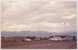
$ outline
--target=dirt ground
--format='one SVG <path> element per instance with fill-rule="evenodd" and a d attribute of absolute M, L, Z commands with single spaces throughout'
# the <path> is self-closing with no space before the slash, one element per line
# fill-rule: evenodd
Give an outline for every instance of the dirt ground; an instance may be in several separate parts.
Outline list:
<path fill-rule="evenodd" d="M 20 40 L 19 39 L 16 41 L 12 38 L 11 37 L 8 41 L 8 38 L 4 39 L 3 37 L 1 40 L 1 48 L 4 49 L 4 48 L 9 49 L 73 49 L 77 48 L 76 45 L 76 41 L 55 41 L 45 40 L 33 41 L 29 42 Z"/>

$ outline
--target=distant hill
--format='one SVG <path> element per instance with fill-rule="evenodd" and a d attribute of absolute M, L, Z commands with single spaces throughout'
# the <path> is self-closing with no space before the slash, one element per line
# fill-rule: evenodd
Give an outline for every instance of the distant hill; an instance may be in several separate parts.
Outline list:
<path fill-rule="evenodd" d="M 54 33 L 41 31 L 32 32 L 28 31 L 22 31 L 20 32 L 1 32 L 1 36 L 7 37 L 18 36 L 30 36 L 43 37 L 48 37 L 52 35 L 68 35 L 73 36 L 77 36 L 77 32 L 73 32 L 61 33 Z"/>

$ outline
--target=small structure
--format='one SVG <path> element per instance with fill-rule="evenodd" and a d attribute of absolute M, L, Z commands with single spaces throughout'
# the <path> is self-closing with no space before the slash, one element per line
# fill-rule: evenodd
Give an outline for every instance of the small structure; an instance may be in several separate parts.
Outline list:
<path fill-rule="evenodd" d="M 33 41 L 31 39 L 27 38 L 23 40 L 26 41 L 30 41 L 28 42 Z"/>
<path fill-rule="evenodd" d="M 42 40 L 38 37 L 37 37 L 33 40 Z"/>
<path fill-rule="evenodd" d="M 49 40 L 53 40 L 57 41 L 60 40 L 64 40 L 60 37 L 51 37 L 53 38 L 49 38 Z"/>

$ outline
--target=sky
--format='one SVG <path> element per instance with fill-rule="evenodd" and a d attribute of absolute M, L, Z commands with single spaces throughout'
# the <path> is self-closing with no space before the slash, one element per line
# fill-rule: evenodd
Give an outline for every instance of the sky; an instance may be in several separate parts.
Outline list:
<path fill-rule="evenodd" d="M 2 14 L 2 16 L 1 15 L 0 17 L 2 17 L 2 27 L 1 30 L 4 31 L 41 31 L 56 32 L 72 32 L 76 31 L 76 0 L 3 0 L 1 1 L 0 2 L 1 4 L 2 2 L 2 5 L 0 9 L 1 9 L 2 7 L 2 11 L 0 10 L 1 11 L 0 14 Z"/>

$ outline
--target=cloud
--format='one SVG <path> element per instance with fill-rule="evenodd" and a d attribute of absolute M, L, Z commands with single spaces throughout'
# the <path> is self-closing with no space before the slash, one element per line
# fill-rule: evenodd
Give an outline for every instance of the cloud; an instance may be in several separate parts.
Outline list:
<path fill-rule="evenodd" d="M 75 16 L 77 15 L 73 14 L 68 16 L 63 16 L 62 19 L 69 19 L 69 20 L 77 17 Z"/>
<path fill-rule="evenodd" d="M 3 15 L 4 15 L 3 18 L 4 23 L 3 24 L 3 30 L 10 31 L 19 31 L 17 30 L 22 31 L 53 31 L 58 32 L 71 31 L 75 31 L 76 26 L 75 23 L 76 14 L 75 10 L 76 6 L 76 1 L 74 0 L 59 0 L 61 1 L 55 0 L 4 0 L 3 3 L 3 10 L 4 8 Z M 65 21 L 65 25 L 64 23 Z"/>

